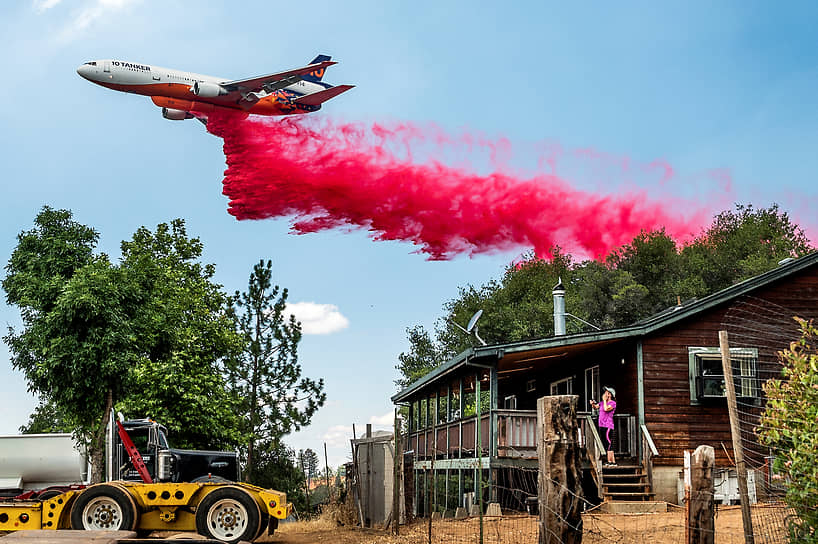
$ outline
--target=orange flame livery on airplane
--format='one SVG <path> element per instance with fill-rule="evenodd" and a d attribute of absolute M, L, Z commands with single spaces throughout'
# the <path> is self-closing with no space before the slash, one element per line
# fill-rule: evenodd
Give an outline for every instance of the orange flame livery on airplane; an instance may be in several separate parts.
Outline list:
<path fill-rule="evenodd" d="M 162 114 L 166 119 L 179 120 L 194 118 L 206 122 L 208 113 L 224 108 L 257 115 L 285 115 L 309 113 L 320 109 L 322 103 L 354 87 L 350 85 L 333 86 L 321 81 L 327 68 L 335 64 L 328 55 L 319 55 L 307 66 L 273 74 L 237 80 L 233 80 L 181 71 L 149 65 L 115 60 L 99 60 L 87 62 L 77 68 L 78 74 L 89 81 L 114 90 L 150 96 L 154 104 L 162 108 Z"/>

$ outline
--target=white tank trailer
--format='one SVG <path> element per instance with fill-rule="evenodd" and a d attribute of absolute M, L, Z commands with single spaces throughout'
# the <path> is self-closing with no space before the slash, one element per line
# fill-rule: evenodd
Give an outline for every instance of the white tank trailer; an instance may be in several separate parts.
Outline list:
<path fill-rule="evenodd" d="M 0 495 L 10 496 L 25 491 L 45 488 L 51 486 L 67 486 L 73 484 L 87 483 L 88 467 L 86 457 L 78 448 L 71 434 L 39 434 L 0 436 Z"/>

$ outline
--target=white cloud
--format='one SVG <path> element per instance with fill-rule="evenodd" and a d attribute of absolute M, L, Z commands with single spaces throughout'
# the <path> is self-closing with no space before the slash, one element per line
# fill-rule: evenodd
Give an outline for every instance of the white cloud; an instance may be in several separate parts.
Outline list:
<path fill-rule="evenodd" d="M 42 13 L 58 5 L 63 0 L 35 0 L 34 3 L 35 10 L 39 13 Z"/>
<path fill-rule="evenodd" d="M 141 0 L 92 0 L 84 3 L 80 9 L 73 12 L 69 20 L 63 27 L 58 36 L 61 41 L 70 41 L 76 38 L 84 31 L 99 20 L 108 18 L 117 12 L 141 2 Z M 35 7 L 38 12 L 42 13 L 60 4 L 62 0 L 36 0 Z"/>
<path fill-rule="evenodd" d="M 349 326 L 349 321 L 339 310 L 337 306 L 329 304 L 320 304 L 312 302 L 299 302 L 295 303 L 287 304 L 285 312 L 294 315 L 297 320 L 301 322 L 303 334 L 330 334 L 344 329 Z"/>
<path fill-rule="evenodd" d="M 349 447 L 349 441 L 352 437 L 352 426 L 336 425 L 329 428 L 324 434 L 322 438 L 326 442 L 328 446 L 337 447 Z"/>
<path fill-rule="evenodd" d="M 390 411 L 380 416 L 370 416 L 369 423 L 373 425 L 388 427 L 391 429 L 394 425 L 394 411 Z"/>

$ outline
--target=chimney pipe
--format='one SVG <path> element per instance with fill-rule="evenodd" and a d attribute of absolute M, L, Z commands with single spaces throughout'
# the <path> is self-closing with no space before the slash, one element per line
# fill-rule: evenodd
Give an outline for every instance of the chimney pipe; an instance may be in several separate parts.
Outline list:
<path fill-rule="evenodd" d="M 554 313 L 554 336 L 566 335 L 565 310 L 565 300 L 564 296 L 566 291 L 561 281 L 561 277 L 560 276 L 558 284 L 552 289 Z"/>

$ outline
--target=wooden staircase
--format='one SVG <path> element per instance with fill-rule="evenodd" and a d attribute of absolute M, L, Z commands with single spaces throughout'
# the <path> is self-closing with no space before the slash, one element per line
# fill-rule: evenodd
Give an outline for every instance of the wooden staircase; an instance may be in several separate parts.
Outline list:
<path fill-rule="evenodd" d="M 625 459 L 618 461 L 618 465 L 609 467 L 603 466 L 602 475 L 602 495 L 604 501 L 654 501 L 655 494 L 651 488 L 648 476 L 643 467 L 634 460 Z"/>

